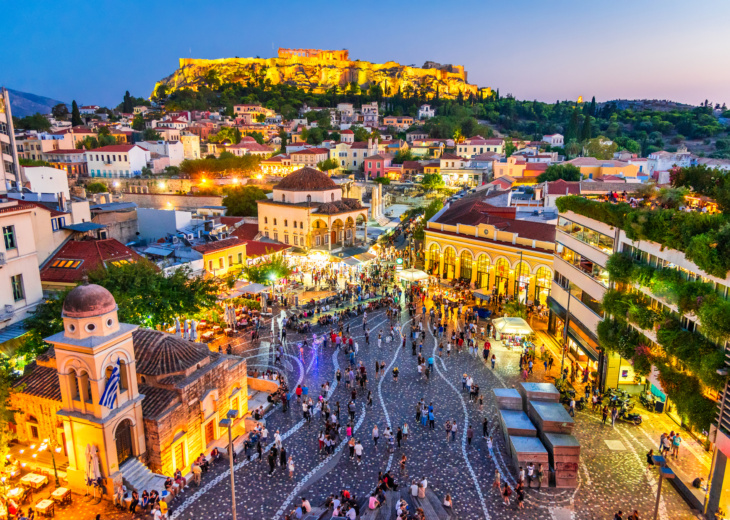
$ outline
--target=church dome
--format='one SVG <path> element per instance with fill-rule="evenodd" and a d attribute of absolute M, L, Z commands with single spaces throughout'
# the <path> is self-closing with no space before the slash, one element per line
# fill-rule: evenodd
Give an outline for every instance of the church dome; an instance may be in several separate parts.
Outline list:
<path fill-rule="evenodd" d="M 274 189 L 288 191 L 301 191 L 306 192 L 338 189 L 338 185 L 326 174 L 316 169 L 308 167 L 305 167 L 295 171 L 283 178 L 281 182 L 274 186 Z"/>
<path fill-rule="evenodd" d="M 85 318 L 104 315 L 117 309 L 117 305 L 113 296 L 108 290 L 101 286 L 95 284 L 79 285 L 69 292 L 64 301 L 63 306 L 63 316 L 71 318 Z"/>

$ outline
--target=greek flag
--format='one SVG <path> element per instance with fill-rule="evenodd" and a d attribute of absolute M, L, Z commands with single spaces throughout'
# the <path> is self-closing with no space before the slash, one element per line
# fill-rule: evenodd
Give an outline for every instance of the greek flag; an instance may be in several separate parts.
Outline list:
<path fill-rule="evenodd" d="M 108 408 L 112 409 L 117 397 L 117 391 L 120 381 L 120 362 L 118 358 L 116 366 L 113 369 L 100 400 L 99 404 Z"/>

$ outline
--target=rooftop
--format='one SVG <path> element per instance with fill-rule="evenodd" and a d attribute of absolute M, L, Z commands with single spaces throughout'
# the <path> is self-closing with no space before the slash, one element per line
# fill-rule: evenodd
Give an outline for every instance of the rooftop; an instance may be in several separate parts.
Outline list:
<path fill-rule="evenodd" d="M 143 258 L 139 254 L 115 239 L 93 239 L 88 237 L 82 240 L 70 240 L 58 249 L 54 255 L 45 262 L 41 270 L 41 278 L 42 282 L 79 283 L 88 272 L 93 270 L 99 266 L 105 266 L 110 263 L 119 265 L 123 263 L 135 262 Z"/>
<path fill-rule="evenodd" d="M 316 169 L 308 167 L 305 167 L 295 171 L 283 178 L 281 182 L 274 186 L 274 189 L 288 191 L 323 191 L 335 189 L 339 186 L 326 174 Z"/>

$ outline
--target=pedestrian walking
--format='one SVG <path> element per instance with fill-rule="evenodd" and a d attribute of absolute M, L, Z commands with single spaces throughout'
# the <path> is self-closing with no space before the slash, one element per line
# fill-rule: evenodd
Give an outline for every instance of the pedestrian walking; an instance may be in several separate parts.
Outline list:
<path fill-rule="evenodd" d="M 618 409 L 617 407 L 613 407 L 611 411 L 611 421 L 612 427 L 615 427 L 615 423 L 618 413 Z"/>
<path fill-rule="evenodd" d="M 289 479 L 293 478 L 295 466 L 294 465 L 293 456 L 289 456 L 288 461 Z"/>
<path fill-rule="evenodd" d="M 494 481 L 492 487 L 493 489 L 497 488 L 495 489 L 501 490 L 501 475 L 499 469 L 495 469 L 495 474 Z"/>
<path fill-rule="evenodd" d="M 474 434 L 474 432 L 471 425 L 469 425 L 467 431 L 467 443 L 470 447 L 471 445 Z"/>
<path fill-rule="evenodd" d="M 377 451 L 377 446 L 380 434 L 378 428 L 377 423 L 373 428 L 372 433 L 372 437 L 374 445 L 375 451 Z"/>

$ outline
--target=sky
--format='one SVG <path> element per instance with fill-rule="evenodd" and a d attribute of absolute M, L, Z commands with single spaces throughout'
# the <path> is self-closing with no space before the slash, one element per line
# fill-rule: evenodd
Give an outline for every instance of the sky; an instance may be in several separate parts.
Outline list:
<path fill-rule="evenodd" d="M 127 89 L 135 96 L 148 97 L 157 81 L 176 70 L 179 58 L 274 57 L 278 47 L 349 49 L 351 58 L 374 62 L 392 61 L 420 66 L 427 60 L 465 65 L 470 83 L 491 87 L 521 99 L 548 101 L 595 97 L 599 101 L 614 99 L 667 99 L 692 104 L 709 101 L 730 103 L 730 3 L 726 0 L 683 1 L 677 0 L 554 0 L 402 1 L 398 0 L 355 2 L 304 0 L 227 1 L 147 0 L 58 2 L 28 0 L 5 3 L 0 21 L 0 85 L 69 102 L 116 107 Z"/>

